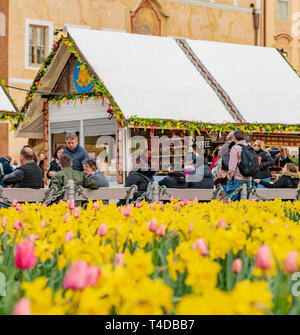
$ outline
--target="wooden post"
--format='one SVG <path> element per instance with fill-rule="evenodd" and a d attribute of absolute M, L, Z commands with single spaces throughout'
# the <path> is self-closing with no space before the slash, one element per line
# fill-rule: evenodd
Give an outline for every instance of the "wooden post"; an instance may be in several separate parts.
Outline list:
<path fill-rule="evenodd" d="M 44 101 L 44 107 L 43 111 L 44 115 L 44 151 L 45 155 L 44 164 L 44 176 L 45 176 L 44 180 L 44 184 L 45 186 L 48 182 L 48 181 L 46 177 L 46 174 L 48 170 L 49 164 L 49 131 L 48 127 L 49 113 L 49 105 L 47 100 L 45 103 Z"/>

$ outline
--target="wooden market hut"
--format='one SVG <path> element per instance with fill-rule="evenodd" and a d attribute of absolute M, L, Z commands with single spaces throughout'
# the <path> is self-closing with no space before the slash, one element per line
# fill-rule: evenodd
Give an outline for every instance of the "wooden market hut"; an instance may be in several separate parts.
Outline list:
<path fill-rule="evenodd" d="M 21 112 L 31 119 L 25 124 L 19 123 L 17 136 L 30 138 L 44 143 L 44 149 L 50 156 L 57 145 L 65 143 L 64 136 L 65 132 L 70 130 L 78 132 L 81 143 L 95 158 L 105 146 L 96 144 L 102 136 L 112 136 L 116 144 L 111 149 L 115 154 L 117 170 L 117 175 L 113 176 L 119 183 L 125 182 L 122 170 L 129 171 L 129 155 L 128 142 L 131 135 L 139 134 L 148 136 L 166 134 L 170 136 L 175 133 L 181 136 L 185 134 L 203 134 L 210 146 L 211 141 L 222 141 L 222 136 L 217 136 L 235 129 L 244 129 L 257 138 L 264 136 L 267 145 L 279 145 L 300 147 L 300 79 L 282 56 L 276 49 L 178 38 L 149 36 L 96 30 L 70 28 L 67 34 L 54 44 L 52 51 L 39 71 L 34 81 Z"/>

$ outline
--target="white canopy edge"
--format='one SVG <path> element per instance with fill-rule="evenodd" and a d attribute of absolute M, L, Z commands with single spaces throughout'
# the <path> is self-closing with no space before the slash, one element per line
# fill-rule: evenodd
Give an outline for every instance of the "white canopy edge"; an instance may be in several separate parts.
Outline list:
<path fill-rule="evenodd" d="M 17 112 L 17 110 L 15 106 L 12 102 L 2 86 L 1 84 L 0 86 L 0 112 Z"/>

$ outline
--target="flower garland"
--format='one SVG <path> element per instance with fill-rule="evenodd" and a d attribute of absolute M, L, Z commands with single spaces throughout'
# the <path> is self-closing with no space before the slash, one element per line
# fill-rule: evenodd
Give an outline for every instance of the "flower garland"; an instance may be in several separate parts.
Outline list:
<path fill-rule="evenodd" d="M 20 110 L 23 114 L 30 104 L 34 96 L 34 92 L 38 89 L 40 81 L 46 73 L 47 68 L 51 63 L 61 43 L 67 48 L 69 52 L 73 54 L 86 70 L 94 83 L 93 88 L 93 92 L 83 94 L 77 93 L 65 95 L 51 96 L 49 102 L 56 102 L 58 105 L 62 102 L 66 102 L 73 101 L 75 104 L 78 99 L 81 102 L 90 98 L 98 99 L 102 98 L 102 104 L 106 98 L 109 106 L 108 110 L 109 118 L 115 116 L 116 120 L 120 122 L 122 126 L 130 125 L 134 127 L 150 128 L 152 133 L 156 127 L 162 130 L 163 133 L 165 129 L 182 130 L 188 130 L 192 135 L 195 131 L 200 135 L 201 131 L 209 134 L 217 132 L 228 132 L 239 129 L 249 133 L 252 132 L 257 132 L 269 134 L 274 133 L 283 135 L 294 132 L 300 132 L 300 125 L 264 124 L 255 123 L 249 124 L 235 124 L 231 123 L 221 124 L 212 124 L 199 121 L 194 122 L 159 119 L 146 119 L 133 116 L 126 120 L 123 115 L 119 107 L 110 93 L 105 86 L 103 81 L 99 78 L 96 78 L 89 67 L 80 55 L 76 47 L 75 43 L 66 36 L 62 36 L 59 41 L 54 44 L 51 52 L 40 69 L 33 82 L 30 92 L 28 92 L 23 108 Z M 21 117 L 19 121 L 24 121 Z"/>

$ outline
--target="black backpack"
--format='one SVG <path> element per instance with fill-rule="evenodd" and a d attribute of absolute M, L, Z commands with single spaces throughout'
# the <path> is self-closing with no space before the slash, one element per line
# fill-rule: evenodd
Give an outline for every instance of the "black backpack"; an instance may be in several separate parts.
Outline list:
<path fill-rule="evenodd" d="M 252 177 L 256 175 L 260 168 L 259 166 L 258 157 L 256 151 L 249 145 L 245 146 L 241 144 L 237 144 L 242 148 L 241 157 L 241 161 L 239 165 L 238 166 L 240 171 L 243 176 L 248 177 Z"/>

